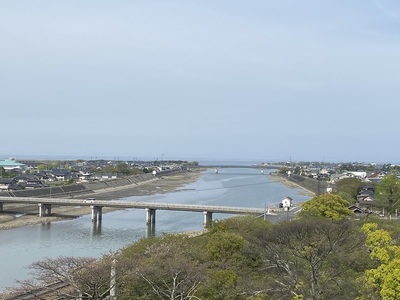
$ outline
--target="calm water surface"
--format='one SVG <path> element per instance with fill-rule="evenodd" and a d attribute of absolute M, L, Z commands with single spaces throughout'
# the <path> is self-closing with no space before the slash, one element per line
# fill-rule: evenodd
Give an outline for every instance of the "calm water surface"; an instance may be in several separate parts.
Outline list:
<path fill-rule="evenodd" d="M 146 235 L 145 211 L 137 209 L 122 210 L 105 214 L 100 228 L 93 226 L 90 216 L 84 216 L 77 219 L 8 230 L 0 231 L 0 255 L 2 259 L 0 263 L 0 290 L 15 285 L 15 281 L 30 278 L 27 266 L 34 262 L 47 257 L 55 258 L 61 256 L 88 256 L 97 257 L 125 247 Z M 197 181 L 181 188 L 179 192 L 127 198 L 123 201 L 133 201 L 179 203 L 213 205 L 254 207 L 261 208 L 268 206 L 274 206 L 287 196 L 292 197 L 296 203 L 310 199 L 301 189 L 292 189 L 276 181 L 267 174 L 271 171 L 266 170 L 262 175 L 258 169 L 231 168 L 219 169 L 218 175 L 212 170 L 206 171 Z M 156 234 L 198 230 L 202 229 L 203 219 L 203 213 L 166 211 L 158 210 L 156 216 Z M 213 214 L 213 220 L 229 217 L 229 215 L 219 214 Z"/>

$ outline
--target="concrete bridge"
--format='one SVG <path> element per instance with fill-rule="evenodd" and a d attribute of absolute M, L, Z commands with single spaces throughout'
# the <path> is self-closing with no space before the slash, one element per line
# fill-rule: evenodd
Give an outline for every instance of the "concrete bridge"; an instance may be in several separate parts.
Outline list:
<path fill-rule="evenodd" d="M 4 204 L 7 203 L 30 204 L 38 204 L 38 217 L 51 216 L 51 209 L 53 205 L 60 206 L 87 206 L 91 208 L 92 212 L 92 222 L 102 221 L 102 211 L 103 207 L 108 207 L 124 209 L 128 208 L 143 209 L 146 211 L 146 224 L 149 225 L 155 224 L 156 216 L 156 210 L 166 210 L 183 211 L 200 212 L 204 214 L 204 220 L 203 225 L 207 227 L 211 226 L 213 213 L 241 214 L 264 215 L 265 218 L 269 213 L 263 208 L 251 208 L 239 207 L 186 204 L 159 203 L 147 202 L 134 202 L 107 200 L 95 200 L 89 199 L 85 200 L 75 199 L 53 198 L 16 197 L 0 197 L 0 213 L 3 212 Z"/>
<path fill-rule="evenodd" d="M 270 164 L 250 165 L 230 165 L 216 164 L 214 165 L 191 165 L 190 168 L 214 168 L 218 169 L 231 168 L 243 168 L 262 169 L 279 169 L 283 167 L 283 165 L 274 164 Z"/>

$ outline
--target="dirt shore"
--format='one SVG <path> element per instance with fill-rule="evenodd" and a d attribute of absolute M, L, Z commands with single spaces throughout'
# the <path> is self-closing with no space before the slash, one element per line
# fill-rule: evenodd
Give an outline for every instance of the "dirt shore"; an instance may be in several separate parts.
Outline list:
<path fill-rule="evenodd" d="M 290 188 L 297 188 L 303 190 L 304 194 L 304 195 L 312 197 L 316 196 L 316 194 L 312 191 L 309 190 L 302 186 L 298 184 L 293 182 L 286 179 L 282 176 L 271 174 L 272 175 L 274 180 L 278 181 L 287 186 Z"/>
<path fill-rule="evenodd" d="M 137 184 L 134 184 L 116 188 L 110 188 L 101 190 L 97 190 L 86 194 L 80 194 L 74 197 L 78 199 L 84 199 L 88 197 L 93 197 L 100 200 L 106 200 L 119 199 L 132 196 L 140 196 L 156 194 L 162 194 L 172 192 L 177 190 L 185 185 L 196 181 L 206 169 L 199 168 L 186 172 L 179 173 L 172 175 L 157 177 L 151 180 Z M 63 220 L 75 218 L 92 213 L 89 207 L 52 207 L 52 216 L 46 217 L 37 217 L 38 211 L 37 205 L 18 205 L 4 204 L 4 213 L 0 213 L 0 230 L 3 230 L 20 227 Z M 104 208 L 102 212 L 109 212 L 116 209 Z"/>

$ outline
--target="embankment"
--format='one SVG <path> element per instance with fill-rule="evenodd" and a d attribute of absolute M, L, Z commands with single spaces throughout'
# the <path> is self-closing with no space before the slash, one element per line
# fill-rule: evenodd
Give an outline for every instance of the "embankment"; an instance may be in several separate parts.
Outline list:
<path fill-rule="evenodd" d="M 168 176 L 184 172 L 187 172 L 179 169 L 175 169 L 159 172 L 155 178 L 151 173 L 135 175 L 104 181 L 99 181 L 66 185 L 46 187 L 42 188 L 18 190 L 13 190 L 0 192 L 0 196 L 7 197 L 32 197 L 45 198 L 54 197 L 52 198 L 63 197 L 80 198 L 96 191 L 114 189 L 122 188 L 134 185 L 138 185 L 144 182 L 160 178 L 164 176 Z"/>
<path fill-rule="evenodd" d="M 290 176 L 285 175 L 283 174 L 275 173 L 271 173 L 271 175 L 281 179 L 287 182 L 287 183 L 296 185 L 300 187 L 314 195 L 318 195 L 326 192 L 327 188 L 328 188 L 328 184 L 327 182 L 298 175 L 294 174 Z"/>

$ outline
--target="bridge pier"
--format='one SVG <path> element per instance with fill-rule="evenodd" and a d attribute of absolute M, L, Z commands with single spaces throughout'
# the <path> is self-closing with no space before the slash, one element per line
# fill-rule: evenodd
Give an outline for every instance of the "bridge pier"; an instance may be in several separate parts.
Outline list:
<path fill-rule="evenodd" d="M 0 202 L 0 212 L 3 212 L 3 202 Z"/>
<path fill-rule="evenodd" d="M 94 220 L 92 223 L 92 235 L 100 235 L 102 230 L 102 220 L 96 221 L 98 220 Z"/>
<path fill-rule="evenodd" d="M 208 228 L 212 226 L 212 212 L 205 211 L 203 212 L 204 216 L 204 219 L 203 224 L 204 228 Z"/>
<path fill-rule="evenodd" d="M 146 238 L 155 236 L 155 225 L 156 209 L 146 208 Z"/>
<path fill-rule="evenodd" d="M 145 236 L 146 238 L 153 237 L 154 237 L 156 233 L 155 228 L 155 224 L 147 224 L 146 227 L 146 232 Z"/>
<path fill-rule="evenodd" d="M 39 210 L 38 214 L 39 216 L 40 217 L 50 216 L 51 214 L 51 206 L 53 205 L 49 204 L 46 204 L 40 203 L 38 204 Z"/>
<path fill-rule="evenodd" d="M 92 210 L 92 221 L 94 222 L 101 221 L 102 219 L 102 208 L 104 207 L 100 206 L 90 206 L 90 207 Z"/>
<path fill-rule="evenodd" d="M 156 210 L 157 209 L 146 208 L 146 223 L 147 225 L 151 224 L 155 224 Z"/>

